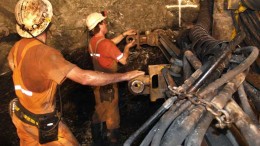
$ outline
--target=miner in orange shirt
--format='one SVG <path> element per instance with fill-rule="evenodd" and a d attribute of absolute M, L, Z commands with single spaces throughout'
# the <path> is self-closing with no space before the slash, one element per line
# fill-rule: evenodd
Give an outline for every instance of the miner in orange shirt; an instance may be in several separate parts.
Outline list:
<path fill-rule="evenodd" d="M 135 45 L 135 42 L 133 41 L 126 45 L 122 53 L 116 45 L 124 38 L 128 35 L 132 35 L 137 34 L 135 30 L 131 29 L 110 40 L 105 37 L 106 33 L 108 32 L 105 13 L 99 13 L 95 12 L 88 15 L 86 20 L 86 24 L 90 33 L 92 37 L 89 42 L 88 50 L 92 59 L 95 70 L 107 73 L 113 73 L 117 72 L 118 66 L 118 62 L 124 65 L 127 63 L 127 59 L 129 55 L 129 49 Z M 117 143 L 118 139 L 120 123 L 120 118 L 118 106 L 118 89 L 117 84 L 108 84 L 110 85 L 94 87 L 95 100 L 96 102 L 95 111 L 92 117 L 92 133 L 93 141 L 98 144 L 102 145 L 102 139 L 107 138 L 110 144 Z"/>

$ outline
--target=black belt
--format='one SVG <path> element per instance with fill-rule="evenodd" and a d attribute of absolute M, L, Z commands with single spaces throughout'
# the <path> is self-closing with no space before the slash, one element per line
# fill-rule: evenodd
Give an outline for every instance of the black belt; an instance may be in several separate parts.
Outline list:
<path fill-rule="evenodd" d="M 29 111 L 24 107 L 22 106 L 18 100 L 13 102 L 15 102 L 15 104 L 13 104 L 13 108 L 11 109 L 13 109 L 15 114 L 19 119 L 25 123 L 29 124 L 30 125 L 38 127 L 39 121 L 39 119 L 44 117 L 55 116 L 56 114 L 56 112 L 49 113 L 45 114 L 35 114 Z"/>

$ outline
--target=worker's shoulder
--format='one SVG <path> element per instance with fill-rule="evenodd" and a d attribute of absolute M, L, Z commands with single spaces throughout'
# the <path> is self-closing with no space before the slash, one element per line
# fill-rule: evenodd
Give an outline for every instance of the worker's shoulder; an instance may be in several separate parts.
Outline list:
<path fill-rule="evenodd" d="M 47 52 L 52 52 L 57 53 L 60 51 L 50 46 L 39 41 L 32 38 L 24 38 L 15 43 L 15 45 L 17 45 L 19 41 L 19 45 L 20 43 L 22 47 L 26 47 L 27 45 L 31 45 L 31 48 L 34 48 L 32 49 L 30 49 L 30 51 L 42 53 Z"/>
<path fill-rule="evenodd" d="M 103 38 L 101 41 L 103 42 L 112 43 L 114 42 L 112 40 L 107 38 Z"/>
<path fill-rule="evenodd" d="M 49 46 L 45 44 L 40 44 L 36 46 L 35 45 L 36 50 L 40 53 L 47 53 L 50 54 L 48 53 L 58 54 L 56 53 L 60 54 L 60 50 L 56 49 L 53 47 Z"/>
<path fill-rule="evenodd" d="M 115 44 L 112 40 L 105 38 L 101 40 L 100 39 L 100 44 L 99 42 L 100 46 L 109 46 L 110 48 L 111 45 L 115 46 Z"/>

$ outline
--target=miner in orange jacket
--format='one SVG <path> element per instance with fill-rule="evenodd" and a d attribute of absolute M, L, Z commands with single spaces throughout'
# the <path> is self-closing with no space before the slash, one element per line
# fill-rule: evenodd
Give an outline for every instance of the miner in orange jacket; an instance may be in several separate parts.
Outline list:
<path fill-rule="evenodd" d="M 45 44 L 47 37 L 46 31 L 53 15 L 51 3 L 47 0 L 19 0 L 15 8 L 15 14 L 17 22 L 17 32 L 23 38 L 14 45 L 9 54 L 8 59 L 9 65 L 13 72 L 13 79 L 15 91 L 17 98 L 11 101 L 10 106 L 10 114 L 13 122 L 16 127 L 21 146 L 35 146 L 39 145 L 50 146 L 74 146 L 79 145 L 77 141 L 67 126 L 61 121 L 61 114 L 56 112 L 55 107 L 55 99 L 54 95 L 57 89 L 57 85 L 62 84 L 65 79 L 68 78 L 83 85 L 99 86 L 117 82 L 129 80 L 144 73 L 140 71 L 134 71 L 123 73 L 111 74 L 81 69 L 75 65 L 65 60 L 59 51 Z"/>
<path fill-rule="evenodd" d="M 95 12 L 88 15 L 86 20 L 86 24 L 90 33 L 93 37 L 91 38 L 89 43 L 88 50 L 92 58 L 93 65 L 95 70 L 104 72 L 109 73 L 113 73 L 117 72 L 118 62 L 124 65 L 126 64 L 129 53 L 129 49 L 135 45 L 135 42 L 133 41 L 126 45 L 122 53 L 116 45 L 127 35 L 132 35 L 137 34 L 135 30 L 131 29 L 110 40 L 104 37 L 108 31 L 104 13 L 99 13 Z M 100 143 L 102 137 L 105 138 L 107 137 L 110 143 L 116 143 L 118 136 L 118 129 L 120 126 L 120 119 L 118 105 L 118 89 L 117 84 L 109 84 L 105 86 L 99 86 L 94 88 L 95 100 L 96 102 L 95 111 L 92 118 L 92 136 L 95 143 Z M 106 131 L 105 129 L 101 127 L 106 127 Z"/>

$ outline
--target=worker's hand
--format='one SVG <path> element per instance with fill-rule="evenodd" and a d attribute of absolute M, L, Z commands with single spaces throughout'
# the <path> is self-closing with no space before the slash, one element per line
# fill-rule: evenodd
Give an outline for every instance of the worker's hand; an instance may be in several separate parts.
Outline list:
<path fill-rule="evenodd" d="M 130 80 L 137 77 L 141 75 L 144 75 L 145 73 L 145 72 L 137 70 L 133 70 L 135 71 L 130 71 L 125 73 L 126 75 L 126 80 Z"/>
<path fill-rule="evenodd" d="M 130 29 L 128 30 L 121 34 L 123 34 L 123 36 L 133 35 L 136 35 L 137 31 L 133 29 Z"/>
<path fill-rule="evenodd" d="M 131 42 L 129 43 L 124 47 L 130 48 L 136 45 L 136 41 L 135 40 L 131 40 L 133 41 L 129 41 Z"/>

